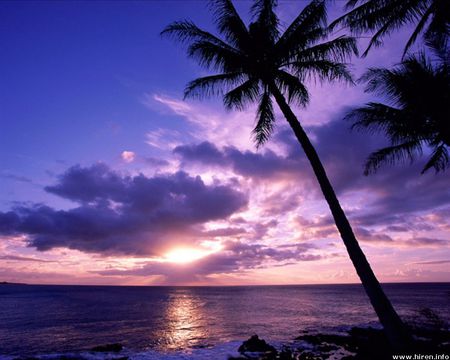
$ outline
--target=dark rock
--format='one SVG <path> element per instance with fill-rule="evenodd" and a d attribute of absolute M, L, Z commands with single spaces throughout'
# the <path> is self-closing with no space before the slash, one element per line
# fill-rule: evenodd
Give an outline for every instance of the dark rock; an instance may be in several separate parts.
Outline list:
<path fill-rule="evenodd" d="M 86 358 L 85 358 L 80 355 L 81 356 L 73 355 L 60 355 L 56 357 L 52 357 L 52 359 L 57 360 L 86 360 Z M 36 357 L 19 357 L 17 358 L 12 359 L 14 360 L 42 360 L 42 358 Z"/>
<path fill-rule="evenodd" d="M 109 344 L 105 345 L 97 346 L 91 349 L 91 351 L 96 352 L 119 352 L 124 349 L 122 345 L 118 343 L 113 343 L 115 344 Z"/>
<path fill-rule="evenodd" d="M 266 353 L 264 352 L 276 353 L 276 349 L 272 346 L 266 343 L 263 339 L 259 339 L 258 335 L 253 335 L 240 346 L 238 350 L 240 353 L 249 352 L 255 352 Z"/>
<path fill-rule="evenodd" d="M 339 348 L 338 346 L 331 344 L 324 343 L 324 344 L 319 345 L 317 349 L 322 352 L 327 353 L 331 352 L 332 351 L 338 350 Z"/>
<path fill-rule="evenodd" d="M 311 352 L 303 352 L 299 355 L 298 359 L 301 360 L 324 360 L 324 357 L 317 354 L 315 354 Z"/>

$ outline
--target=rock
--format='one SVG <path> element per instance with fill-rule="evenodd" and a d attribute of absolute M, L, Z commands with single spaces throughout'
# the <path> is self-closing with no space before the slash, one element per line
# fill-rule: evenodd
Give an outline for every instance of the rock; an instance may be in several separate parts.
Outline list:
<path fill-rule="evenodd" d="M 98 346 L 95 347 L 91 349 L 91 351 L 96 352 L 121 352 L 119 351 L 123 350 L 123 346 L 119 343 L 115 343 L 113 344 L 109 344 Z"/>
<path fill-rule="evenodd" d="M 240 353 L 249 352 L 258 352 L 263 353 L 267 352 L 276 353 L 276 349 L 272 346 L 266 343 L 263 339 L 259 339 L 258 335 L 253 335 L 240 346 L 238 350 Z"/>

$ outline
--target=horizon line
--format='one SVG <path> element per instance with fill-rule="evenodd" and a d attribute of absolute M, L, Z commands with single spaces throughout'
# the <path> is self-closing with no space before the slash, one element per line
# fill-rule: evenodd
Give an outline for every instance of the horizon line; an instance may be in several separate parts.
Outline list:
<path fill-rule="evenodd" d="M 215 284 L 211 285 L 173 285 L 163 284 L 159 285 L 155 284 L 141 285 L 127 285 L 119 284 L 115 285 L 109 284 L 59 284 L 31 283 L 0 281 L 0 285 L 15 285 L 38 286 L 79 286 L 88 287 L 88 286 L 95 287 L 181 287 L 196 287 L 200 288 L 213 287 L 274 287 L 291 286 L 289 287 L 298 286 L 312 286 L 355 285 L 363 285 L 359 282 L 349 283 L 320 283 L 298 284 L 246 284 L 224 285 L 219 285 Z M 380 282 L 381 285 L 415 284 L 450 284 L 450 281 L 405 281 L 401 282 Z"/>

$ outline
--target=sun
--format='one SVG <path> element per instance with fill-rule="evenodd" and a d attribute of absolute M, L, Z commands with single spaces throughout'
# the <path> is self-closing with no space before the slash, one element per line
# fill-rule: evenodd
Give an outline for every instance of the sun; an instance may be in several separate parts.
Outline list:
<path fill-rule="evenodd" d="M 212 253 L 209 251 L 204 249 L 184 248 L 177 248 L 172 250 L 165 254 L 164 259 L 169 262 L 177 263 L 181 264 L 188 263 L 198 260 Z"/>

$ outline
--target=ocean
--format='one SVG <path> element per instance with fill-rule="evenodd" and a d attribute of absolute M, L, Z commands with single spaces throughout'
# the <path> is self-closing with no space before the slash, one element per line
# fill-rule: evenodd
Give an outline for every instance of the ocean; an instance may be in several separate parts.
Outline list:
<path fill-rule="evenodd" d="M 83 354 L 88 356 L 91 348 L 99 345 L 121 343 L 125 349 L 121 354 L 136 359 L 226 359 L 228 355 L 235 355 L 239 344 L 253 334 L 257 334 L 271 343 L 278 345 L 290 342 L 303 331 L 318 332 L 340 332 L 355 326 L 368 326 L 379 327 L 376 316 L 360 284 L 347 285 L 238 286 L 234 287 L 159 287 L 0 285 L 0 359 L 12 359 L 16 357 L 41 356 L 48 359 L 63 354 Z M 429 308 L 445 321 L 450 322 L 450 283 L 405 283 L 382 285 L 399 314 L 407 321 L 421 322 L 420 309 Z M 100 354 L 92 357 L 99 359 Z"/>

